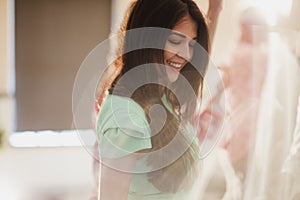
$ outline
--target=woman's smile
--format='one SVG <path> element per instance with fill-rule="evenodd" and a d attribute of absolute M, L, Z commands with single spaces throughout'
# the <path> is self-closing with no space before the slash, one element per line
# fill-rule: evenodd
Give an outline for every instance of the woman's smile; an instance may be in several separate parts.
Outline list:
<path fill-rule="evenodd" d="M 183 67 L 185 64 L 185 63 L 176 62 L 171 60 L 167 60 L 167 64 L 169 68 L 170 67 L 174 70 L 178 72 L 180 72 L 180 71 Z"/>

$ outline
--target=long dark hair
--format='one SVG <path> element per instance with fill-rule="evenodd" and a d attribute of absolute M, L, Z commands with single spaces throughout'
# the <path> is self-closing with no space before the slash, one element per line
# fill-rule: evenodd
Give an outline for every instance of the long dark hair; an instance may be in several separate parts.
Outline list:
<path fill-rule="evenodd" d="M 186 145 L 188 142 L 183 132 L 188 130 L 181 131 L 182 129 L 181 125 L 182 120 L 188 120 L 194 113 L 197 99 L 180 87 L 184 78 L 186 79 L 191 87 L 195 96 L 200 98 L 202 89 L 203 78 L 208 64 L 209 42 L 208 30 L 205 18 L 193 0 L 161 0 L 157 1 L 149 0 L 137 0 L 132 3 L 123 22 L 121 32 L 125 32 L 125 36 L 120 38 L 119 51 L 120 56 L 114 63 L 120 72 L 111 85 L 109 89 L 109 93 L 129 97 L 136 101 L 143 108 L 150 123 L 149 111 L 153 104 L 158 104 L 166 107 L 162 101 L 163 94 L 164 95 L 174 111 L 179 111 L 175 114 L 167 110 L 167 119 L 161 131 L 157 134 L 151 137 L 152 147 L 151 151 L 155 151 L 160 149 L 171 142 L 177 133 L 182 134 L 182 143 L 178 143 L 176 148 L 180 148 L 180 145 Z M 150 27 L 156 27 L 170 30 L 186 16 L 190 16 L 197 24 L 197 41 L 202 48 L 195 47 L 192 61 L 186 64 L 179 74 L 183 75 L 170 85 L 174 90 L 161 85 L 152 83 L 146 84 L 138 88 L 129 96 L 127 89 L 130 88 L 135 80 L 122 82 L 120 81 L 125 74 L 134 68 L 146 64 L 150 64 L 142 75 L 141 79 L 147 79 L 149 75 L 159 77 L 155 63 L 159 64 L 163 64 L 163 48 L 168 36 L 166 32 L 156 35 L 141 31 L 138 35 L 130 35 L 129 31 L 141 28 Z M 191 181 L 187 178 L 187 174 L 196 171 L 196 164 L 198 148 L 193 142 L 182 156 L 170 165 L 159 170 L 148 173 L 148 178 L 151 183 L 161 191 L 168 192 L 176 192 L 181 190 L 188 186 Z M 178 95 L 185 96 L 185 102 L 187 109 L 182 113 L 180 113 L 180 104 L 178 100 Z M 167 155 L 161 155 L 162 158 L 148 156 L 149 165 L 153 165 Z M 147 41 L 157 44 L 159 48 L 139 48 L 140 44 L 146 45 Z"/>

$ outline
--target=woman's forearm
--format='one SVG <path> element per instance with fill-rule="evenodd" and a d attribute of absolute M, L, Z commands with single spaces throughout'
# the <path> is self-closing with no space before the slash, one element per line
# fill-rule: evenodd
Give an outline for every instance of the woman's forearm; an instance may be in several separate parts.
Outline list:
<path fill-rule="evenodd" d="M 214 36 L 215 34 L 216 28 L 218 21 L 221 10 L 222 10 L 223 0 L 209 0 L 209 8 L 207 13 L 208 25 L 209 32 L 211 44 L 213 43 Z"/>

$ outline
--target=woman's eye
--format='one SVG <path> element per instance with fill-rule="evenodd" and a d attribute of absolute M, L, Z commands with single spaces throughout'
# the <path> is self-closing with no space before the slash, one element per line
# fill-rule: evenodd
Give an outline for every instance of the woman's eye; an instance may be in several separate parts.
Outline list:
<path fill-rule="evenodd" d="M 174 40 L 170 39 L 168 40 L 171 44 L 178 45 L 181 43 L 179 40 Z"/>

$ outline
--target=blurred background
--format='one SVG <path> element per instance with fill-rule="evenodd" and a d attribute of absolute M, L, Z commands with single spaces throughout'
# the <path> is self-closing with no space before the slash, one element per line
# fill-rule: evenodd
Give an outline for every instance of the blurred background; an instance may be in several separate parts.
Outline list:
<path fill-rule="evenodd" d="M 11 200 L 71 200 L 88 199 L 93 188 L 92 157 L 86 148 L 82 146 L 78 137 L 72 129 L 72 93 L 74 80 L 81 63 L 88 54 L 95 46 L 109 37 L 110 33 L 116 33 L 125 10 L 129 4 L 130 0 L 0 0 L 0 162 L 0 199 Z M 300 12 L 300 2 L 296 0 L 278 0 L 273 2 L 265 0 L 264 9 L 270 11 L 269 18 L 274 30 L 278 31 L 293 53 L 299 58 L 300 54 Z M 238 36 L 238 16 L 241 9 L 249 5 L 250 0 L 224 0 L 223 7 L 219 20 L 213 46 L 212 57 L 213 61 L 221 60 L 225 51 Z M 208 7 L 208 0 L 198 0 L 197 2 L 205 12 Z M 218 186 L 210 192 L 218 192 Z M 87 128 L 92 127 L 91 123 L 86 125 Z"/>

